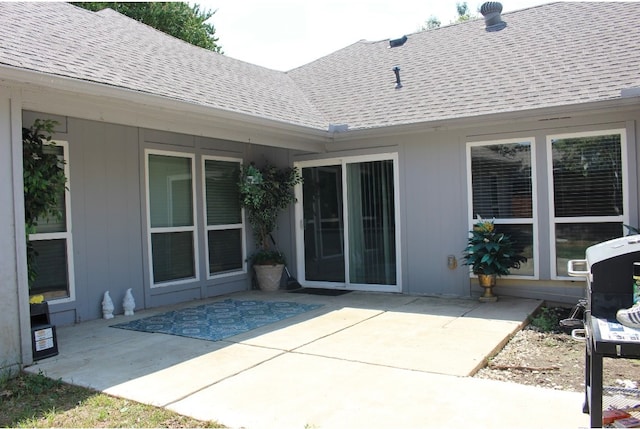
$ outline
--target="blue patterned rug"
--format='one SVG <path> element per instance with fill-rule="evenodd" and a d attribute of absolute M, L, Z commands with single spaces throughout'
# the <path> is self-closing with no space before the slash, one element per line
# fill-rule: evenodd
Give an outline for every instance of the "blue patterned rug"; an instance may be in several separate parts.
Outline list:
<path fill-rule="evenodd" d="M 321 305 L 310 305 L 286 302 L 240 301 L 229 299 L 223 301 L 165 313 L 111 326 L 117 328 L 154 333 L 161 333 L 213 341 L 218 341 L 284 319 L 321 307 Z"/>

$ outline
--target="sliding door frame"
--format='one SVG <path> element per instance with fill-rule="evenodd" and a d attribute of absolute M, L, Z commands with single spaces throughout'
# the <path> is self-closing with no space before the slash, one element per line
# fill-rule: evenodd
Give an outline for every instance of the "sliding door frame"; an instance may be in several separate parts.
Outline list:
<path fill-rule="evenodd" d="M 305 260 L 305 224 L 303 204 L 303 184 L 298 184 L 295 189 L 295 194 L 298 202 L 295 206 L 295 228 L 297 271 L 299 281 L 304 287 L 385 292 L 402 292 L 401 228 L 399 172 L 398 159 L 398 152 L 382 154 L 342 157 L 319 160 L 300 161 L 293 164 L 301 170 L 305 168 L 342 165 L 342 200 L 344 223 L 343 239 L 344 244 L 345 282 L 315 281 L 306 281 Z M 347 164 L 391 160 L 393 164 L 394 207 L 395 227 L 395 241 L 396 285 L 391 285 L 351 283 L 349 276 L 349 223 L 347 174 Z"/>

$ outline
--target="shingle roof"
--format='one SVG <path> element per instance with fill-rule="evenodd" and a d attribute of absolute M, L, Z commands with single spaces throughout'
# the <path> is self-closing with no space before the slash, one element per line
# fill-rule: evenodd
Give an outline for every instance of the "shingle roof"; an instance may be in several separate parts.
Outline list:
<path fill-rule="evenodd" d="M 388 41 L 356 43 L 289 73 L 331 123 L 348 123 L 350 129 L 380 127 L 397 124 L 415 123 L 596 101 L 619 98 L 621 89 L 640 85 L 640 3 L 606 3 L 567 2 L 544 5 L 501 15 L 507 26 L 501 31 L 487 32 L 482 19 L 408 35 L 408 41 L 401 47 L 389 48 Z M 399 66 L 403 88 L 395 90 L 394 66 Z"/>
<path fill-rule="evenodd" d="M 410 34 L 404 46 L 389 49 L 389 41 L 359 42 L 313 62 L 285 73 L 267 69 L 196 47 L 168 36 L 110 10 L 94 13 L 63 3 L 0 3 L 0 64 L 124 88 L 201 105 L 326 131 L 328 124 L 348 124 L 351 130 L 434 121 L 614 99 L 619 98 L 621 89 L 640 86 L 640 3 L 588 2 L 555 3 L 503 14 L 507 27 L 500 31 L 486 32 L 483 19 Z M 399 66 L 403 88 L 395 90 L 394 66 Z"/>
<path fill-rule="evenodd" d="M 326 123 L 321 114 L 306 98 L 303 92 L 286 74 L 237 60 L 188 44 L 110 10 L 94 13 L 66 3 L 0 3 L 0 63 L 30 70 L 110 85 L 206 106 L 309 127 L 326 128 Z"/>

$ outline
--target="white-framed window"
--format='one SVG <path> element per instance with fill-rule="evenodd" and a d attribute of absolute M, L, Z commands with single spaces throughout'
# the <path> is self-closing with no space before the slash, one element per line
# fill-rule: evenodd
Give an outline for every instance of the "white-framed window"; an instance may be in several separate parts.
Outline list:
<path fill-rule="evenodd" d="M 571 259 L 583 259 L 587 246 L 625 235 L 624 224 L 628 224 L 628 179 L 626 164 L 626 134 L 623 128 L 593 132 L 551 135 L 547 137 L 547 148 L 549 172 L 549 201 L 551 225 L 551 274 L 554 279 L 569 279 L 567 272 L 567 261 Z"/>
<path fill-rule="evenodd" d="M 54 304 L 75 301 L 75 295 L 71 213 L 70 192 L 68 142 L 64 141 L 54 141 L 44 147 L 45 152 L 56 154 L 64 164 L 64 173 L 67 179 L 65 192 L 59 198 L 61 217 L 57 218 L 38 219 L 38 224 L 36 228 L 36 233 L 29 235 L 29 240 L 33 246 L 36 253 L 36 266 L 38 274 L 30 289 L 30 294 L 42 294 L 48 302 Z"/>
<path fill-rule="evenodd" d="M 402 290 L 401 275 L 400 219 L 398 153 L 381 154 L 296 162 L 303 177 L 303 184 L 296 186 L 296 197 L 301 204 L 296 204 L 296 225 L 301 225 L 296 234 L 299 279 L 307 286 L 388 292 L 398 292 Z"/>
<path fill-rule="evenodd" d="M 477 220 L 477 216 L 494 221 L 497 230 L 511 237 L 514 243 L 514 249 L 527 258 L 527 262 L 521 264 L 520 269 L 511 269 L 511 276 L 532 279 L 538 278 L 539 270 L 536 261 L 538 253 L 537 246 L 535 165 L 534 138 L 517 138 L 515 139 L 468 143 L 467 147 L 469 230 Z"/>
<path fill-rule="evenodd" d="M 199 279 L 198 250 L 195 216 L 195 154 L 154 150 L 145 150 L 145 157 L 149 266 L 151 287 L 160 287 L 196 281 Z"/>
<path fill-rule="evenodd" d="M 226 276 L 246 272 L 246 260 L 244 216 L 239 201 L 237 185 L 237 179 L 242 160 L 238 159 L 208 156 L 202 156 L 203 180 L 203 203 L 206 234 L 205 238 L 207 257 L 207 278 Z"/>

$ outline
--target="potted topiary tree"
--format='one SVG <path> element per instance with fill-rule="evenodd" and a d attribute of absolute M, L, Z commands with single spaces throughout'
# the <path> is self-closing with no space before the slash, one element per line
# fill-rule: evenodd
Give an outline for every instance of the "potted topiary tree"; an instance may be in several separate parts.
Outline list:
<path fill-rule="evenodd" d="M 484 294 L 480 297 L 480 301 L 496 301 L 498 297 L 493 294 L 493 288 L 496 283 L 496 277 L 510 274 L 510 268 L 520 268 L 520 264 L 527 261 L 526 257 L 518 254 L 513 248 L 514 244 L 506 234 L 497 232 L 493 221 L 485 220 L 479 217 L 470 234 L 467 246 L 463 253 L 466 265 L 471 266 L 472 272 L 478 276 L 480 286 L 484 288 Z"/>
<path fill-rule="evenodd" d="M 296 167 L 278 168 L 268 163 L 262 168 L 257 168 L 253 162 L 249 165 L 241 168 L 239 176 L 238 187 L 241 206 L 246 209 L 249 223 L 252 227 L 257 251 L 249 257 L 255 271 L 259 286 L 262 290 L 271 291 L 278 290 L 285 262 L 285 256 L 278 250 L 272 247 L 270 236 L 277 226 L 277 219 L 280 212 L 296 201 L 294 190 L 295 185 L 302 183 L 302 176 Z"/>

